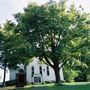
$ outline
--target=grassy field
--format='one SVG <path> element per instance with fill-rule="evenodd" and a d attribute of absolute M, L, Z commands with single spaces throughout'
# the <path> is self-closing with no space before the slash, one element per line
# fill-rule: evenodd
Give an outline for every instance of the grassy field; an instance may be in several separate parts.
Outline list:
<path fill-rule="evenodd" d="M 1 90 L 90 90 L 90 83 L 84 83 L 86 82 L 82 83 L 65 83 L 61 85 L 48 84 L 40 85 L 28 85 L 23 88 L 22 88 L 8 87 L 0 89 Z"/>

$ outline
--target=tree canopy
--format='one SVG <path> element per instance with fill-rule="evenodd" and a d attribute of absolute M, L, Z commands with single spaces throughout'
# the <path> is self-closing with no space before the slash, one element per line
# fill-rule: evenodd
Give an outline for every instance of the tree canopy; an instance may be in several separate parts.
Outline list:
<path fill-rule="evenodd" d="M 2 29 L 2 33 L 4 37 L 3 40 L 3 48 L 2 46 L 3 50 L 3 54 L 6 56 L 4 56 L 7 61 L 8 67 L 13 68 L 14 68 L 14 64 L 16 68 L 17 62 L 18 64 L 21 63 L 26 63 L 25 59 L 26 61 L 29 57 L 29 53 L 27 48 L 28 46 L 29 45 L 25 42 L 24 38 L 19 34 L 21 33 L 15 33 L 15 24 L 13 22 L 9 21 L 8 21 L 4 24 L 4 28 Z"/>
<path fill-rule="evenodd" d="M 2 69 L 3 67 L 4 71 L 3 86 L 5 86 L 6 69 L 7 68 L 12 69 L 16 69 L 18 67 L 17 64 L 21 64 L 21 63 L 25 65 L 30 61 L 28 60 L 30 57 L 28 46 L 27 42 L 25 40 L 22 35 L 19 34 L 21 33 L 16 33 L 15 31 L 16 25 L 11 21 L 6 21 L 6 23 L 5 23 L 3 28 L 1 28 L 0 34 L 2 35 L 0 35 L 2 38 L 0 48 L 1 46 L 1 48 L 0 52 L 1 51 L 0 65 Z"/>
<path fill-rule="evenodd" d="M 15 17 L 18 23 L 16 30 L 16 31 L 20 33 L 24 36 L 26 40 L 29 44 L 30 54 L 33 56 L 39 57 L 40 60 L 44 60 L 43 61 L 54 69 L 56 78 L 56 83 L 58 83 L 60 79 L 59 74 L 59 72 L 60 68 L 65 64 L 69 64 L 66 62 L 72 62 L 76 60 L 78 60 L 82 61 L 84 59 L 80 57 L 84 55 L 85 55 L 88 49 L 87 47 L 88 43 L 88 37 L 89 29 L 86 22 L 87 22 L 87 14 L 81 12 L 75 9 L 73 5 L 71 6 L 69 10 L 67 10 L 64 4 L 50 3 L 51 4 L 47 4 L 39 6 L 35 4 L 31 4 L 24 8 L 24 11 L 25 12 L 16 14 Z"/>

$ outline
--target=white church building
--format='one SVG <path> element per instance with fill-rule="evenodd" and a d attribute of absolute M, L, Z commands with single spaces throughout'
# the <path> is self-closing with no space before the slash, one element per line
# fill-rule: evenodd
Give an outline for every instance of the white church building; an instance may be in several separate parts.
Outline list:
<path fill-rule="evenodd" d="M 6 81 L 10 81 L 15 80 L 17 79 L 17 75 L 20 71 L 20 70 L 24 72 L 25 72 L 25 78 L 27 83 L 32 83 L 47 82 L 55 82 L 55 76 L 54 71 L 51 67 L 46 65 L 46 64 L 43 63 L 43 64 L 38 60 L 40 59 L 33 57 L 35 58 L 31 58 L 33 59 L 32 62 L 29 63 L 26 67 L 26 69 L 24 69 L 24 65 L 22 64 L 18 66 L 20 67 L 16 70 L 8 70 L 7 68 L 6 77 Z M 63 72 L 62 68 L 61 67 L 59 74 L 60 72 L 60 80 L 64 81 Z M 0 69 L 0 82 L 4 81 L 3 80 L 3 69 Z"/>
<path fill-rule="evenodd" d="M 26 66 L 26 70 L 24 70 L 24 68 L 23 64 L 21 64 L 19 69 L 17 70 L 11 70 L 10 73 L 10 80 L 15 80 L 16 78 L 16 74 L 19 73 L 19 70 L 22 70 L 26 72 L 26 82 L 29 83 L 45 82 L 50 82 L 55 81 L 55 77 L 54 70 L 49 66 L 48 66 L 45 64 L 40 63 L 39 59 L 34 57 L 32 61 L 33 62 L 31 62 Z M 60 79 L 63 81 L 64 80 L 62 68 L 60 70 Z"/>

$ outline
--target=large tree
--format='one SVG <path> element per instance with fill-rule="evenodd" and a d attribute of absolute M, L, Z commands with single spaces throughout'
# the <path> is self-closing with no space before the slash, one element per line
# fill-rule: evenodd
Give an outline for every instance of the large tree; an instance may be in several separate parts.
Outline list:
<path fill-rule="evenodd" d="M 6 68 L 13 69 L 17 68 L 17 64 L 21 64 L 22 63 L 26 65 L 28 62 L 29 56 L 30 58 L 29 49 L 27 49 L 28 45 L 26 41 L 24 39 L 20 34 L 20 33 L 15 32 L 15 29 L 16 27 L 14 23 L 10 21 L 6 21 L 6 23 L 5 23 L 3 28 L 0 30 L 2 31 L 0 31 L 3 36 L 2 43 L 1 48 L 2 46 L 2 51 L 0 63 L 2 67 L 4 70 L 3 87 L 4 85 L 5 87 L 5 82 L 6 72 Z"/>
<path fill-rule="evenodd" d="M 74 6 L 72 5 L 70 9 L 66 9 L 65 6 L 65 4 L 63 2 L 62 4 L 50 3 L 51 4 L 47 4 L 39 6 L 35 4 L 31 4 L 26 7 L 28 8 L 24 8 L 24 12 L 23 13 L 19 13 L 15 15 L 15 17 L 18 23 L 17 28 L 17 32 L 21 32 L 25 37 L 26 41 L 29 42 L 30 46 L 29 48 L 31 53 L 32 54 L 37 57 L 38 57 L 42 60 L 48 65 L 52 67 L 55 73 L 56 81 L 56 83 L 59 83 L 60 79 L 59 71 L 61 67 L 69 61 L 75 60 L 79 59 L 79 53 L 78 53 L 80 49 L 81 48 L 85 46 L 85 43 L 87 40 L 88 31 L 86 21 L 86 14 L 82 13 L 79 11 L 75 10 Z"/>

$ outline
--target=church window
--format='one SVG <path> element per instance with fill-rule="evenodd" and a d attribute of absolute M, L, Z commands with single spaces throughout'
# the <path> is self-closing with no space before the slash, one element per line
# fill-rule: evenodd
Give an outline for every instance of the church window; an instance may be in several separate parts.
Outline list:
<path fill-rule="evenodd" d="M 40 65 L 39 69 L 41 76 L 42 74 L 42 67 Z"/>
<path fill-rule="evenodd" d="M 50 75 L 49 68 L 47 65 L 47 76 L 49 76 Z"/>
<path fill-rule="evenodd" d="M 32 76 L 34 73 L 34 66 L 32 66 Z"/>

